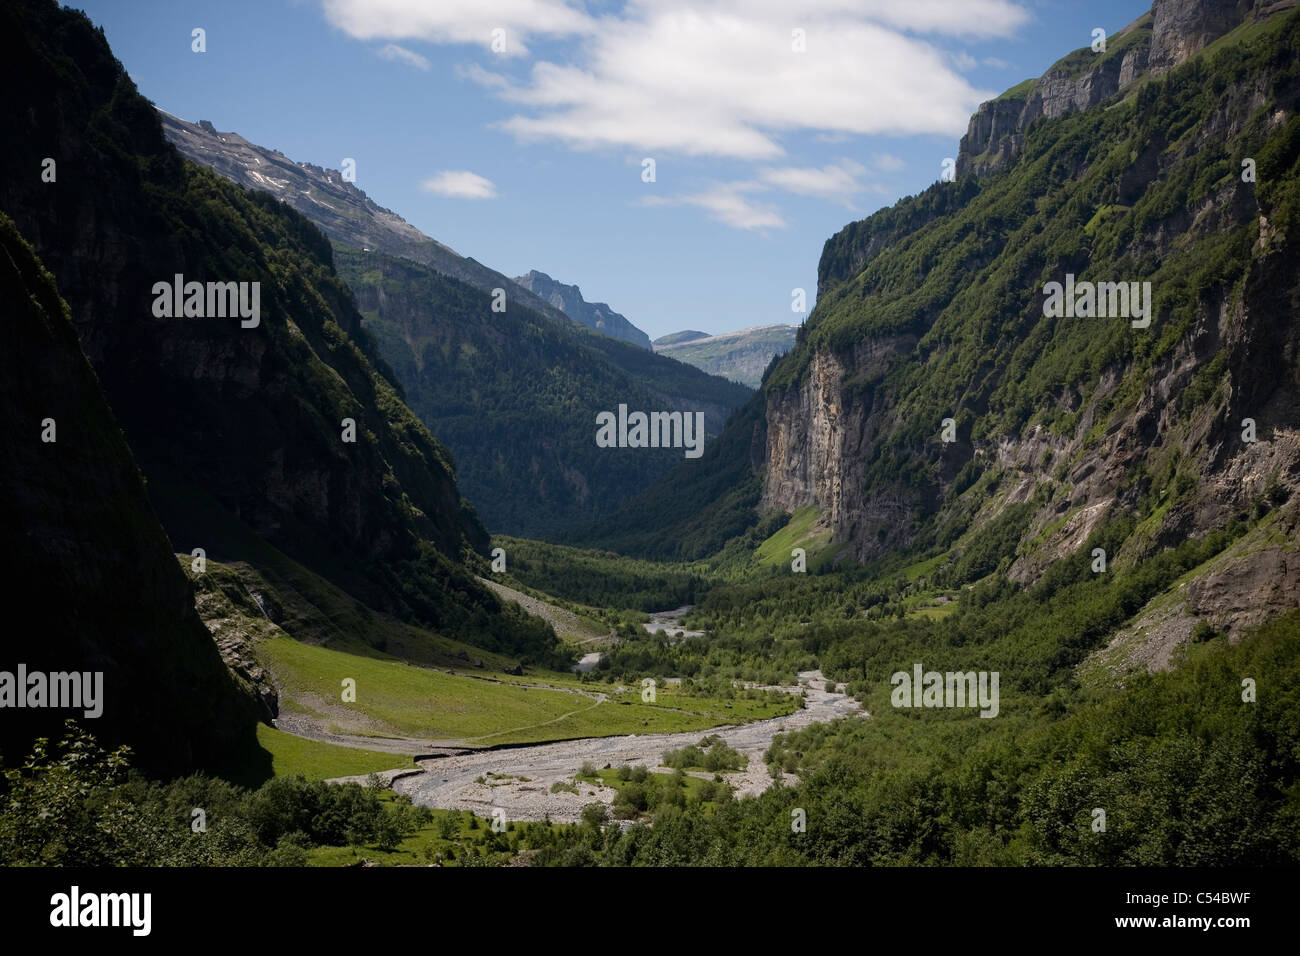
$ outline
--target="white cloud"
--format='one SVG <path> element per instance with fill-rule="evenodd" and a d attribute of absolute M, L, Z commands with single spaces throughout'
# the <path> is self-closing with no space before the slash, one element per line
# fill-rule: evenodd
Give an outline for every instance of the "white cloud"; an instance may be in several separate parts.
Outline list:
<path fill-rule="evenodd" d="M 982 61 L 985 66 L 987 66 L 998 69 L 1009 69 L 1013 65 L 1006 61 L 996 57 L 988 57 Z"/>
<path fill-rule="evenodd" d="M 809 27 L 809 44 L 819 43 L 825 52 L 790 53 L 787 30 L 730 15 L 672 11 L 643 24 L 606 28 L 595 42 L 592 62 L 584 68 L 536 63 L 527 88 L 505 91 L 508 98 L 539 110 L 532 115 L 515 115 L 502 125 L 521 138 L 555 138 L 575 148 L 606 146 L 763 160 L 781 156 L 780 133 L 814 130 L 863 134 L 955 133 L 963 129 L 978 102 L 995 94 L 976 91 L 947 65 L 942 54 L 930 46 L 866 22 Z"/>
<path fill-rule="evenodd" d="M 953 55 L 953 61 L 957 68 L 962 71 L 968 71 L 974 68 L 978 65 L 978 61 L 972 56 L 964 51 L 960 51 Z"/>
<path fill-rule="evenodd" d="M 758 184 L 743 181 L 716 185 L 700 192 L 665 198 L 653 197 L 642 200 L 643 205 L 688 205 L 705 209 L 711 218 L 734 228 L 763 231 L 772 228 L 785 228 L 787 223 L 777 210 L 750 200 L 745 194 L 763 188 Z"/>
<path fill-rule="evenodd" d="M 810 196 L 848 205 L 848 198 L 866 188 L 858 179 L 866 172 L 865 166 L 850 160 L 843 160 L 839 163 L 817 168 L 784 167 L 762 169 L 759 173 L 759 182 L 799 195 Z"/>
<path fill-rule="evenodd" d="M 871 159 L 874 166 L 881 171 L 892 172 L 903 169 L 906 165 L 905 161 L 894 155 L 886 153 L 872 155 Z"/>
<path fill-rule="evenodd" d="M 476 199 L 492 199 L 497 197 L 496 187 L 491 181 L 470 171 L 443 171 L 421 182 L 420 188 L 424 191 L 451 198 Z"/>
<path fill-rule="evenodd" d="M 476 44 L 490 50 L 494 29 L 505 30 L 505 54 L 515 56 L 527 53 L 527 39 L 540 35 L 570 36 L 590 33 L 594 28 L 594 20 L 578 7 L 563 0 L 322 0 L 323 11 L 329 23 L 356 39 L 416 39 L 430 42 Z"/>
<path fill-rule="evenodd" d="M 693 206 L 703 209 L 715 220 L 739 229 L 764 231 L 775 228 L 785 228 L 788 224 L 779 210 L 754 198 L 754 194 L 765 193 L 777 190 L 796 195 L 817 198 L 852 208 L 851 197 L 864 191 L 879 192 L 879 185 L 863 183 L 860 178 L 868 172 L 866 165 L 843 158 L 840 162 L 820 167 L 767 167 L 759 170 L 755 178 L 718 184 L 698 192 L 668 197 L 653 197 L 640 200 L 643 205 L 655 206 L 664 205 Z"/>
<path fill-rule="evenodd" d="M 792 17 L 788 0 L 628 0 L 619 11 L 592 15 L 575 0 L 321 0 L 328 20 L 357 39 L 389 38 L 487 45 L 492 27 L 501 27 L 522 40 L 539 35 L 583 38 L 564 59 L 536 61 L 523 79 L 472 67 L 465 74 L 521 109 L 499 125 L 522 140 L 551 139 L 578 149 L 606 147 L 770 162 L 783 154 L 782 137 L 793 134 L 848 135 L 961 134 L 977 104 L 998 91 L 976 89 L 954 69 L 951 55 L 923 38 L 928 35 L 984 37 L 1009 35 L 1028 18 L 1019 0 L 806 0 Z M 805 30 L 807 53 L 791 50 L 791 30 Z"/>
<path fill-rule="evenodd" d="M 803 19 L 810 21 L 827 17 L 846 16 L 872 20 L 902 31 L 987 37 L 1008 35 L 1028 20 L 1028 13 L 1013 0 L 805 0 L 797 5 Z M 789 0 L 746 0 L 736 3 L 718 0 L 727 6 L 743 8 L 746 16 L 767 16 L 772 18 L 791 19 Z M 667 4 L 655 1 L 646 6 L 662 6 Z"/>
<path fill-rule="evenodd" d="M 396 44 L 389 43 L 377 51 L 379 56 L 387 60 L 401 62 L 427 72 L 430 68 L 430 62 L 423 56 Z"/>

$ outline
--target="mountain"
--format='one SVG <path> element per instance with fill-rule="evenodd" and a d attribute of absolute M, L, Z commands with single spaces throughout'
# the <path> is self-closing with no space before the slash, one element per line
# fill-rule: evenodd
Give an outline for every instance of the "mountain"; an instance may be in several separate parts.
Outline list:
<path fill-rule="evenodd" d="M 1298 602 L 1300 573 L 1296 544 L 1300 523 L 1300 220 L 1299 13 L 1289 4 L 1160 1 L 1102 54 L 1080 51 L 977 111 L 963 145 L 958 176 L 847 227 L 826 242 L 819 268 L 819 301 L 792 350 L 765 374 L 759 409 L 734 417 L 718 441 L 714 471 L 740 476 L 714 487 L 703 474 L 678 471 L 590 535 L 589 540 L 646 554 L 698 557 L 747 514 L 751 533 L 762 517 L 813 509 L 835 556 L 869 562 L 893 552 L 933 557 L 930 579 L 950 587 L 999 571 L 1017 585 L 1030 586 L 1077 554 L 1101 547 L 1111 565 L 1138 568 L 1181 542 L 1225 534 L 1231 544 L 1159 603 L 1131 606 L 1130 652 L 1159 660 L 1201 624 L 1234 635 Z M 1150 325 L 1139 316 L 1068 318 L 1049 309 L 1053 282 L 1150 284 Z M 675 520 L 668 530 L 659 517 L 672 502 Z M 1118 289 L 1103 295 L 1119 311 Z"/>
<path fill-rule="evenodd" d="M 681 448 L 601 448 L 595 442 L 596 414 L 625 405 L 631 410 L 673 410 L 702 413 L 707 434 L 717 435 L 730 412 L 748 397 L 747 389 L 628 343 L 553 322 L 518 304 L 494 314 L 488 294 L 408 260 L 339 246 L 334 251 L 340 274 L 355 292 L 365 326 L 404 389 L 409 406 L 449 446 L 456 459 L 460 484 L 494 532 L 566 538 L 575 526 L 610 513 L 684 458 Z"/>
<path fill-rule="evenodd" d="M 578 286 L 562 284 L 544 273 L 533 270 L 524 275 L 514 278 L 514 282 L 589 328 L 599 331 L 611 337 L 634 344 L 646 349 L 652 349 L 649 337 L 620 314 L 613 311 L 607 303 L 588 303 L 582 296 Z"/>
<path fill-rule="evenodd" d="M 1106 48 L 1100 55 L 1089 48 L 1080 49 L 1054 64 L 1041 78 L 1026 81 L 978 108 L 961 143 L 957 169 L 959 177 L 1006 168 L 1023 148 L 1025 134 L 1036 118 L 1050 119 L 1095 106 L 1136 83 L 1164 75 L 1202 49 L 1241 26 L 1249 30 L 1267 18 L 1297 6 L 1295 0 L 1156 0 L 1150 12 L 1107 38 Z"/>
<path fill-rule="evenodd" d="M 147 497 L 141 475 L 86 358 L 53 281 L 7 216 L 0 212 L 0 300 L 5 303 L 6 347 L 0 351 L 0 422 L 11 439 L 0 462 L 0 541 L 6 558 L 5 589 L 11 606 L 32 611 L 27 625 L 11 624 L 0 657 L 0 670 L 14 676 L 20 664 L 32 672 L 101 672 L 100 715 L 89 719 L 105 744 L 133 744 L 139 766 L 158 773 L 179 773 L 232 760 L 251 747 L 258 711 L 250 691 L 230 675 L 195 610 L 193 595 Z M 18 765 L 37 737 L 58 738 L 65 718 L 83 719 L 84 709 L 13 708 L 9 702 L 0 725 L 0 751 L 9 769 Z"/>
<path fill-rule="evenodd" d="M 183 156 L 243 186 L 272 194 L 316 224 L 331 240 L 408 259 L 486 292 L 496 288 L 508 289 L 510 298 L 556 321 L 567 324 L 571 319 L 559 308 L 526 290 L 519 294 L 507 277 L 427 236 L 393 212 L 378 205 L 338 170 L 293 161 L 280 152 L 253 144 L 234 132 L 220 132 L 207 120 L 194 124 L 158 109 L 165 135 Z"/>
<path fill-rule="evenodd" d="M 652 344 L 656 346 L 671 345 L 709 337 L 710 333 L 693 330 L 685 330 L 679 332 L 666 335 L 654 340 Z"/>
<path fill-rule="evenodd" d="M 585 303 L 576 286 L 563 286 L 534 271 L 516 283 L 424 236 L 332 170 L 294 161 L 206 123 L 191 124 L 158 110 L 166 137 L 187 157 L 240 184 L 275 197 L 299 211 L 333 239 L 341 275 L 356 296 L 377 346 L 376 357 L 389 366 L 414 411 L 449 447 L 458 464 L 461 486 L 493 532 L 564 539 L 574 527 L 616 510 L 680 460 L 681 450 L 599 449 L 594 442 L 596 412 L 617 409 L 703 412 L 707 433 L 717 435 L 729 413 L 748 398 L 749 389 L 653 351 L 646 336 L 603 303 Z M 506 312 L 493 311 L 490 295 L 495 288 L 508 289 Z M 526 476 L 528 495 L 520 495 L 520 476 Z M 424 353 L 435 341 L 438 355 Z M 497 441 L 484 441 L 485 428 Z"/>
<path fill-rule="evenodd" d="M 789 351 L 794 344 L 797 327 L 786 325 L 772 325 L 713 335 L 689 331 L 676 333 L 656 339 L 653 344 L 656 353 L 672 357 L 705 371 L 754 388 L 760 385 L 763 373 L 773 357 Z"/>
<path fill-rule="evenodd" d="M 0 204 L 54 276 L 80 341 L 148 485 L 150 500 L 176 550 L 273 570 L 301 569 L 294 586 L 309 595 L 314 574 L 381 614 L 522 657 L 550 653 L 555 636 L 510 612 L 474 577 L 489 543 L 485 530 L 458 490 L 449 454 L 407 407 L 363 327 L 351 292 L 334 271 L 329 241 L 313 224 L 265 192 L 247 190 L 183 159 L 164 137 L 156 109 L 138 93 L 97 29 L 80 13 L 29 0 L 0 11 L 0 57 L 10 93 L 0 104 L 0 127 L 16 145 L 0 159 Z M 173 314 L 171 289 L 178 275 L 186 282 L 240 284 L 239 301 L 259 304 L 249 321 L 214 308 L 214 290 L 185 299 L 187 314 Z M 28 173 L 51 168 L 54 182 Z M 133 587 L 129 574 L 117 586 Z"/>

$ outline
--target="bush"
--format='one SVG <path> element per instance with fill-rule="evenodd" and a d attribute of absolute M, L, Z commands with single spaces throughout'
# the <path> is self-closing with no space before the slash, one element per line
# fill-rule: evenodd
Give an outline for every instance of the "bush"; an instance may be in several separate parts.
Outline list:
<path fill-rule="evenodd" d="M 714 772 L 719 771 L 742 770 L 747 766 L 748 760 L 744 755 L 730 747 L 718 735 L 711 735 L 701 740 L 699 745 L 690 745 L 679 750 L 670 750 L 664 754 L 664 765 L 676 769 L 689 769 L 698 768 Z"/>
<path fill-rule="evenodd" d="M 643 812 L 649 809 L 649 789 L 644 783 L 630 782 L 620 789 L 614 801 L 616 811 L 621 807 L 630 807 L 636 813 Z"/>

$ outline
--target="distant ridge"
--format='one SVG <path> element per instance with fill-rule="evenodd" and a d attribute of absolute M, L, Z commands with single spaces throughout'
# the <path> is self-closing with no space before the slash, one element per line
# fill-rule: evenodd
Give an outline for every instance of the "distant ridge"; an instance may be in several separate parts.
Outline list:
<path fill-rule="evenodd" d="M 613 311 L 607 303 L 585 301 L 577 285 L 566 285 L 537 270 L 533 270 L 523 276 L 517 277 L 514 281 L 521 286 L 584 325 L 612 337 L 652 350 L 652 345 L 648 335 L 620 314 Z"/>
<path fill-rule="evenodd" d="M 683 331 L 663 336 L 653 342 L 656 353 L 677 359 L 705 371 L 754 388 L 760 385 L 763 373 L 774 356 L 786 353 L 794 346 L 797 328 L 789 325 L 768 325 L 713 335 L 696 331 Z"/>
<path fill-rule="evenodd" d="M 561 310 L 528 291 L 514 292 L 515 286 L 507 277 L 429 237 L 395 213 L 379 205 L 353 183 L 346 181 L 340 171 L 293 160 L 281 153 L 252 143 L 236 133 L 219 131 L 207 120 L 191 123 L 158 108 L 165 136 L 184 156 L 241 185 L 271 193 L 316 224 L 329 238 L 356 247 L 408 259 L 484 291 L 505 287 L 521 303 L 564 325 L 573 321 Z"/>

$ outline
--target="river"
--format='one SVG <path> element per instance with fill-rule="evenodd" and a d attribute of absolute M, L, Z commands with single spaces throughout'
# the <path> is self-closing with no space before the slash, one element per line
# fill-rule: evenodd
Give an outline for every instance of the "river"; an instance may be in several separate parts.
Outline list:
<path fill-rule="evenodd" d="M 558 822 L 577 822 L 582 807 L 597 800 L 610 803 L 616 793 L 612 788 L 580 783 L 577 795 L 564 791 L 550 793 L 552 783 L 571 780 L 585 760 L 598 766 L 630 764 L 657 768 L 665 751 L 696 743 L 709 733 L 716 734 L 750 759 L 746 771 L 723 775 L 737 789 L 737 796 L 762 792 L 773 783 L 761 756 L 777 733 L 856 714 L 867 716 L 854 699 L 824 688 L 826 683 L 818 670 L 799 674 L 805 694 L 805 707 L 791 715 L 734 726 L 685 733 L 589 738 L 419 760 L 422 772 L 395 779 L 393 789 L 410 795 L 415 803 L 435 808 L 471 810 L 484 817 L 499 807 L 509 820 L 541 820 L 545 815 Z M 474 782 L 482 776 L 487 783 Z"/>

